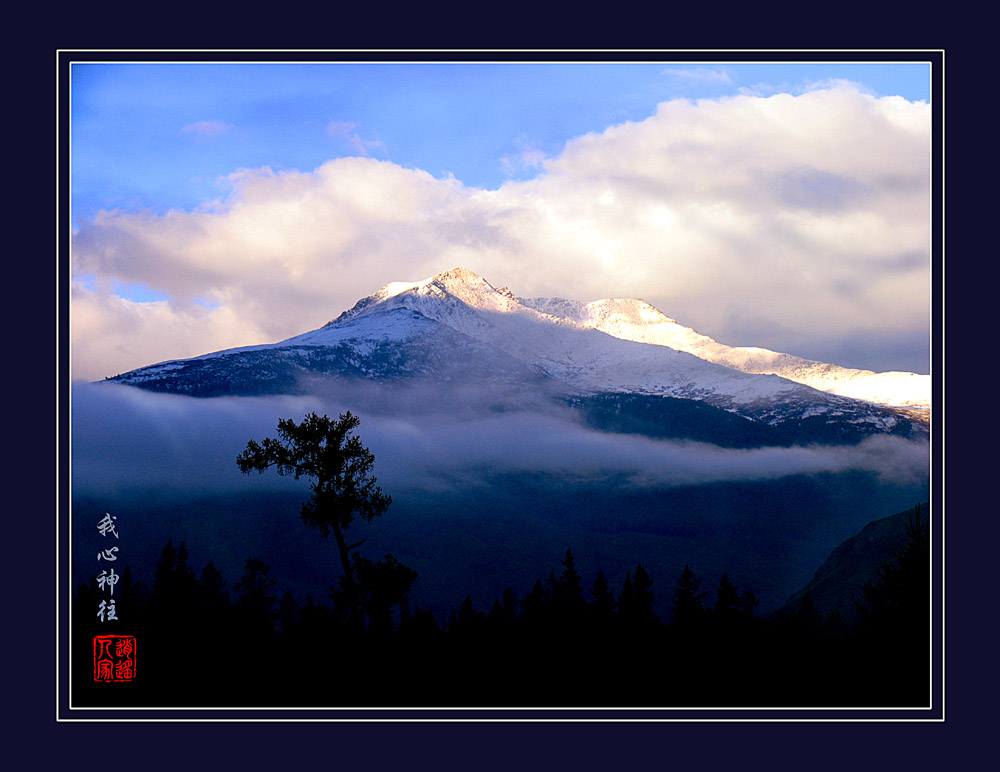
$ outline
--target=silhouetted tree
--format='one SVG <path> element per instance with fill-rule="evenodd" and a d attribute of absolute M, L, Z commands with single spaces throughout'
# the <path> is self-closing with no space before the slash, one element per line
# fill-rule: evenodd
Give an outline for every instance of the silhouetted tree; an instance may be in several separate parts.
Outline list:
<path fill-rule="evenodd" d="M 714 611 L 718 616 L 724 619 L 733 617 L 742 611 L 743 605 L 743 601 L 736 587 L 728 578 L 727 574 L 723 572 L 718 586 Z"/>
<path fill-rule="evenodd" d="M 672 612 L 672 623 L 680 627 L 689 625 L 701 619 L 704 612 L 703 600 L 708 593 L 700 590 L 701 581 L 686 564 L 676 584 L 671 606 Z"/>
<path fill-rule="evenodd" d="M 156 662 L 155 673 L 146 668 L 143 678 L 163 689 L 164 705 L 180 698 L 182 688 L 180 679 L 185 671 L 195 666 L 193 649 L 186 640 L 192 633 L 192 628 L 200 621 L 201 613 L 198 582 L 188 563 L 188 552 L 184 541 L 175 547 L 173 540 L 168 540 L 155 567 L 148 606 L 146 644 L 142 644 L 146 663 Z"/>
<path fill-rule="evenodd" d="M 562 561 L 563 569 L 554 585 L 554 601 L 559 604 L 569 606 L 575 606 L 582 603 L 582 580 L 574 565 L 574 555 L 568 548 Z"/>
<path fill-rule="evenodd" d="M 550 577 L 552 604 L 552 610 L 555 618 L 554 623 L 563 627 L 574 624 L 580 621 L 585 607 L 582 590 L 582 580 L 574 565 L 574 557 L 571 550 L 567 549 L 565 556 L 562 561 L 563 569 L 558 577 Z"/>
<path fill-rule="evenodd" d="M 237 465 L 244 474 L 256 469 L 260 473 L 272 466 L 276 467 L 279 474 L 310 478 L 312 495 L 302 506 L 301 517 L 307 526 L 317 528 L 325 538 L 332 532 L 338 548 L 344 579 L 342 590 L 351 610 L 359 603 L 351 554 L 364 540 L 349 544 L 345 536 L 356 515 L 367 522 L 384 514 L 391 502 L 391 497 L 382 493 L 375 476 L 371 474 L 376 459 L 353 432 L 359 426 L 359 419 L 348 411 L 335 420 L 311 412 L 299 425 L 290 419 L 281 419 L 278 423 L 278 439 L 266 438 L 260 443 L 250 439 L 244 452 L 237 457 Z"/>
<path fill-rule="evenodd" d="M 607 624 L 610 620 L 616 606 L 615 598 L 609 587 L 608 581 L 603 571 L 600 570 L 591 588 L 591 593 L 593 600 L 591 604 L 592 614 L 595 620 L 602 624 Z"/>
<path fill-rule="evenodd" d="M 198 590 L 202 605 L 213 612 L 229 605 L 230 600 L 225 580 L 210 560 L 205 566 L 200 577 Z"/>
<path fill-rule="evenodd" d="M 353 564 L 359 607 L 368 619 L 368 628 L 370 632 L 386 636 L 394 630 L 393 616 L 394 608 L 402 616 L 408 612 L 408 596 L 413 583 L 417 577 L 417 573 L 388 554 L 380 561 L 374 562 L 355 554 L 353 558 Z"/>
<path fill-rule="evenodd" d="M 146 611 L 149 595 L 149 591 L 145 584 L 135 579 L 130 565 L 126 564 L 122 571 L 121 578 L 114 591 L 114 596 L 117 600 L 116 607 L 117 615 L 122 624 L 134 631 L 142 630 L 146 622 Z"/>
<path fill-rule="evenodd" d="M 550 605 L 551 597 L 541 580 L 537 580 L 530 591 L 521 601 L 524 622 L 530 627 L 537 627 L 546 621 Z"/>
<path fill-rule="evenodd" d="M 276 616 L 275 604 L 278 597 L 273 592 L 277 582 L 268 576 L 270 567 L 259 558 L 251 557 L 246 562 L 243 575 L 233 588 L 236 594 L 234 608 L 240 630 L 246 638 L 247 642 L 261 642 L 269 640 L 274 636 Z"/>
<path fill-rule="evenodd" d="M 199 618 L 196 628 L 214 637 L 227 637 L 230 631 L 232 609 L 231 601 L 224 578 L 210 560 L 205 566 L 199 579 L 197 589 L 198 611 Z"/>
<path fill-rule="evenodd" d="M 619 603 L 619 613 L 626 624 L 633 627 L 648 627 L 656 624 L 658 620 L 653 609 L 654 597 L 652 590 L 653 581 L 641 564 L 636 566 L 634 578 L 627 573 Z"/>
<path fill-rule="evenodd" d="M 475 636 L 480 634 L 484 629 L 486 617 L 482 612 L 476 609 L 470 595 L 467 595 L 460 606 L 457 612 L 453 612 L 449 625 L 449 632 L 461 636 Z"/>
<path fill-rule="evenodd" d="M 634 602 L 634 593 L 631 572 L 627 570 L 623 585 L 623 587 L 618 599 L 618 611 L 620 615 L 625 615 L 632 606 Z"/>
<path fill-rule="evenodd" d="M 173 636 L 197 613 L 198 603 L 198 584 L 193 572 L 188 565 L 188 554 L 185 542 L 181 541 L 175 548 L 172 539 L 167 540 L 155 569 L 150 598 L 151 614 L 150 624 L 155 628 Z"/>

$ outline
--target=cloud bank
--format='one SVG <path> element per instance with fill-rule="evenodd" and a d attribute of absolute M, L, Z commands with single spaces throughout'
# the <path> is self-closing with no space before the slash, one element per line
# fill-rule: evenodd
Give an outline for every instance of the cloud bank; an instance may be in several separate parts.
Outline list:
<path fill-rule="evenodd" d="M 495 191 L 467 188 L 458 181 L 366 157 L 340 158 L 311 171 L 241 170 L 230 175 L 231 195 L 196 211 L 146 212 L 106 211 L 80 226 L 73 239 L 73 272 L 89 282 L 74 282 L 72 296 L 73 377 L 97 379 L 168 358 L 188 357 L 227 347 L 276 341 L 320 326 L 389 281 L 415 281 L 460 264 L 525 297 L 562 295 L 582 300 L 640 296 L 677 320 L 730 345 L 757 345 L 843 365 L 925 371 L 929 318 L 929 202 L 930 106 L 896 97 L 876 98 L 839 83 L 803 94 L 665 102 L 648 120 L 626 123 L 570 141 L 557 158 L 530 160 L 544 170 L 532 180 L 508 182 Z M 169 300 L 136 304 L 115 295 L 112 282 L 147 286 Z M 353 136 L 353 127 L 330 124 L 341 139 Z"/>
<path fill-rule="evenodd" d="M 629 490 L 647 490 L 728 481 L 772 480 L 789 475 L 860 471 L 877 473 L 885 482 L 906 485 L 925 484 L 928 478 L 927 443 L 875 436 L 856 446 L 772 448 L 732 450 L 697 443 L 654 440 L 640 436 L 603 433 L 586 428 L 560 408 L 527 402 L 491 414 L 480 406 L 485 394 L 455 392 L 443 400 L 417 388 L 375 394 L 370 401 L 350 391 L 338 397 L 195 398 L 157 394 L 115 384 L 77 384 L 73 388 L 73 485 L 75 494 L 108 495 L 137 490 L 214 493 L 279 488 L 305 490 L 305 483 L 273 474 L 241 476 L 234 461 L 249 440 L 275 435 L 278 417 L 300 420 L 310 411 L 335 416 L 349 409 L 362 419 L 357 433 L 376 456 L 379 481 L 387 491 L 433 493 L 489 487 L 490 481 L 509 474 L 543 476 L 556 485 L 584 486 L 609 484 Z"/>

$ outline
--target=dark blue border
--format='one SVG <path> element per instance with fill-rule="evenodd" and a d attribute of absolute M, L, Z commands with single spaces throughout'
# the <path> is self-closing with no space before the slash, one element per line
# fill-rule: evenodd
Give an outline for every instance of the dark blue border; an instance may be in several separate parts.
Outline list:
<path fill-rule="evenodd" d="M 939 715 L 942 697 L 947 698 L 947 721 L 943 724 L 907 723 L 844 724 L 837 721 L 850 715 L 845 712 L 819 714 L 723 712 L 713 717 L 751 718 L 826 719 L 836 723 L 811 724 L 789 723 L 718 724 L 704 723 L 636 724 L 592 724 L 588 723 L 476 724 L 323 724 L 319 726 L 331 752 L 329 762 L 411 760 L 421 757 L 457 768 L 463 752 L 475 752 L 479 768 L 507 768 L 524 766 L 527 757 L 560 767 L 576 762 L 589 766 L 622 768 L 632 763 L 660 760 L 663 765 L 695 760 L 699 769 L 746 762 L 755 757 L 767 766 L 786 767 L 782 760 L 792 761 L 798 753 L 808 753 L 809 768 L 826 768 L 851 762 L 862 754 L 873 762 L 893 763 L 919 757 L 928 765 L 944 760 L 945 736 L 956 737 L 956 722 L 964 729 L 982 720 L 977 708 L 985 708 L 984 696 L 974 697 L 973 679 L 987 676 L 969 652 L 983 652 L 982 644 L 965 646 L 973 632 L 968 613 L 979 605 L 970 598 L 973 578 L 981 578 L 966 554 L 983 551 L 966 525 L 967 507 L 976 506 L 976 516 L 992 519 L 988 499 L 977 503 L 965 488 L 956 494 L 955 485 L 962 487 L 966 477 L 960 471 L 949 478 L 947 531 L 943 532 L 941 520 L 932 516 L 935 544 L 940 545 L 942 535 L 947 538 L 947 621 L 948 625 L 947 692 L 943 694 L 940 679 L 940 661 L 935 663 L 934 710 L 929 714 L 907 713 L 897 716 L 902 719 L 924 718 Z M 943 321 L 944 273 L 942 230 L 943 220 L 943 146 L 940 140 L 944 114 L 942 103 L 941 55 L 938 51 L 892 52 L 829 52 L 798 51 L 772 52 L 688 52 L 672 49 L 669 56 L 697 60 L 719 59 L 720 55 L 752 61 L 762 59 L 798 61 L 816 58 L 839 60 L 930 61 L 934 66 L 934 166 L 933 213 L 937 238 L 933 247 L 934 334 L 932 344 L 936 363 L 934 405 L 942 405 L 944 373 L 940 365 L 944 351 Z M 288 746 L 267 743 L 258 724 L 170 724 L 187 738 L 225 744 L 240 755 L 249 754 L 259 763 L 287 761 Z M 197 718 L 207 714 L 198 712 L 153 714 L 143 711 L 74 713 L 72 718 L 99 718 L 99 724 L 56 724 L 61 745 L 65 741 L 75 756 L 93 751 L 95 738 L 110 728 L 103 722 L 117 718 Z M 59 384 L 60 476 L 58 482 L 60 529 L 59 562 L 68 565 L 68 460 L 68 380 Z M 68 175 L 68 92 L 60 90 L 60 204 L 62 213 L 69 212 Z M 134 764 L 140 757 L 127 757 L 128 747 L 143 755 L 151 749 L 138 743 L 160 724 L 116 724 L 114 733 L 122 758 Z M 104 52 L 65 53 L 59 62 L 57 76 L 64 87 L 69 61 L 131 59 L 143 58 L 142 51 L 111 54 Z M 68 373 L 68 282 L 64 280 L 58 290 L 58 304 L 62 312 L 58 354 L 61 373 Z M 935 416 L 934 481 L 942 480 L 944 441 L 939 416 Z M 584 54 L 587 59 L 654 59 L 662 56 L 625 51 Z M 59 232 L 60 275 L 65 279 L 69 269 L 69 234 L 64 225 Z M 36 679 L 33 697 L 41 696 L 42 715 L 53 717 L 52 686 L 40 689 Z M 548 54 L 532 52 L 529 57 L 537 61 L 576 59 L 572 51 L 559 51 Z M 953 247 L 952 265 L 962 265 L 962 256 L 954 251 L 959 244 L 970 245 L 969 238 L 949 235 L 947 245 Z M 845 745 L 831 739 L 830 727 L 839 727 L 861 745 Z M 62 631 L 68 630 L 66 615 L 68 586 L 59 587 Z M 954 363 L 962 356 L 961 343 L 951 334 L 947 361 Z M 931 513 L 944 511 L 945 491 L 936 483 Z M 281 735 L 303 737 L 309 726 L 281 724 Z M 939 640 L 943 595 L 937 590 L 934 601 L 934 620 Z M 198 53 L 197 58 L 227 60 L 241 58 L 239 50 L 215 54 Z M 474 59 L 480 54 L 475 51 L 432 54 L 434 58 Z M 948 438 L 962 434 L 955 425 L 965 413 L 949 411 Z M 956 309 L 956 270 L 949 273 L 949 310 Z M 371 54 L 337 51 L 337 58 L 390 58 L 386 53 Z M 146 58 L 161 60 L 191 58 L 189 53 L 156 52 Z M 739 744 L 712 742 L 722 731 L 729 735 L 739 727 Z M 488 58 L 495 60 L 524 58 L 524 54 L 490 52 Z M 227 716 L 239 722 L 243 717 L 266 718 L 263 712 L 237 712 Z M 274 58 L 306 60 L 310 56 L 293 52 L 274 53 Z M 955 382 L 949 379 L 948 408 L 956 406 Z M 59 685 L 60 712 L 67 703 L 65 684 Z M 935 577 L 942 571 L 942 554 L 935 553 Z M 684 714 L 685 718 L 707 718 L 706 712 Z M 64 639 L 60 653 L 63 674 L 66 659 Z M 420 58 L 419 52 L 400 55 L 405 59 Z M 263 60 L 267 57 L 254 50 L 253 59 Z M 282 712 L 275 717 L 290 718 L 294 715 Z M 210 713 L 212 719 L 224 718 L 222 714 Z M 862 712 L 855 717 L 863 719 L 871 716 Z M 949 166 L 949 180 L 956 177 Z M 46 614 L 51 626 L 52 613 Z M 990 250 L 988 243 L 979 249 Z"/>

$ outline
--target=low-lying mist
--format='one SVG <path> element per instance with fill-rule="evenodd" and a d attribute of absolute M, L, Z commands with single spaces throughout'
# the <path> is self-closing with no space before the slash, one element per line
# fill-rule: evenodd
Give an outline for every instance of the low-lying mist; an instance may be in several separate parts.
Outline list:
<path fill-rule="evenodd" d="M 153 393 L 124 385 L 76 383 L 72 390 L 72 476 L 74 493 L 90 496 L 148 488 L 169 492 L 294 489 L 295 482 L 274 474 L 241 476 L 234 460 L 250 440 L 276 435 L 278 418 L 302 419 L 310 411 L 334 416 L 349 410 L 361 418 L 357 433 L 376 456 L 375 472 L 387 493 L 408 490 L 430 493 L 486 485 L 490 477 L 523 473 L 545 476 L 558 485 L 608 484 L 643 490 L 721 482 L 777 479 L 784 476 L 859 471 L 874 473 L 889 483 L 925 484 L 929 474 L 928 443 L 879 435 L 855 445 L 726 449 L 703 443 L 658 440 L 632 434 L 605 433 L 586 427 L 569 408 L 536 396 L 518 398 L 484 388 L 348 385 L 328 396 L 226 397 L 203 399 Z"/>
<path fill-rule="evenodd" d="M 567 548 L 572 548 L 587 584 L 602 570 L 619 590 L 626 572 L 641 563 L 656 576 L 659 613 L 668 613 L 671 584 L 686 563 L 705 577 L 709 589 L 722 572 L 759 595 L 763 610 L 777 606 L 808 580 L 832 548 L 872 520 L 893 514 L 926 499 L 929 460 L 928 443 L 878 435 L 855 445 L 726 449 L 702 443 L 660 440 L 591 430 L 566 404 L 536 396 L 514 396 L 501 388 L 341 385 L 335 395 L 197 398 L 153 393 L 117 384 L 78 384 L 72 389 L 72 463 L 75 581 L 86 580 L 98 542 L 94 525 L 108 509 L 121 516 L 123 553 L 147 582 L 166 539 L 186 540 L 196 571 L 210 559 L 233 582 L 247 557 L 258 556 L 270 564 L 281 587 L 322 600 L 338 574 L 332 546 L 299 523 L 299 508 L 309 494 L 307 482 L 273 473 L 241 475 L 234 460 L 250 440 L 276 436 L 278 418 L 302 419 L 309 411 L 335 416 L 348 410 L 361 417 L 357 434 L 376 456 L 375 474 L 394 502 L 384 519 L 351 525 L 352 538 L 366 538 L 362 553 L 374 559 L 389 551 L 419 572 L 413 602 L 446 615 L 469 593 L 480 607 L 492 603 L 508 585 L 524 592 L 555 568 Z"/>

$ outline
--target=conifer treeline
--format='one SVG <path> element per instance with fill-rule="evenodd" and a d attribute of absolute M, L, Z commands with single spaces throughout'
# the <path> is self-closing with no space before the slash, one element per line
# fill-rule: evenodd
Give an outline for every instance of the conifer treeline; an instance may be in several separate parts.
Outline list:
<path fill-rule="evenodd" d="M 858 621 L 849 625 L 839 615 L 819 616 L 807 595 L 798 611 L 773 620 L 758 616 L 755 594 L 735 586 L 724 573 L 712 594 L 689 567 L 662 591 L 642 564 L 627 573 L 621 588 L 612 588 L 603 572 L 585 582 L 567 549 L 560 566 L 521 595 L 510 587 L 487 609 L 476 608 L 470 596 L 444 620 L 408 603 L 416 573 L 389 555 L 377 562 L 354 555 L 354 583 L 332 587 L 328 602 L 278 593 L 268 565 L 256 558 L 247 559 L 242 575 L 230 586 L 210 561 L 196 576 L 183 542 L 166 544 L 149 587 L 124 569 L 114 594 L 127 617 L 114 623 L 88 618 L 103 596 L 95 581 L 81 585 L 74 596 L 74 705 L 226 707 L 254 706 L 379 707 L 751 707 L 920 706 L 928 702 L 928 526 L 914 517 L 896 561 L 883 565 L 877 581 L 857 590 Z M 138 639 L 136 680 L 117 684 L 93 683 L 90 641 L 96 634 L 127 633 Z M 653 609 L 656 592 L 670 593 L 671 619 L 660 620 Z"/>

